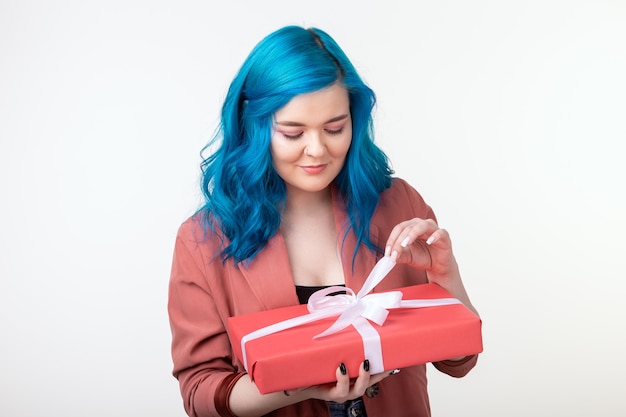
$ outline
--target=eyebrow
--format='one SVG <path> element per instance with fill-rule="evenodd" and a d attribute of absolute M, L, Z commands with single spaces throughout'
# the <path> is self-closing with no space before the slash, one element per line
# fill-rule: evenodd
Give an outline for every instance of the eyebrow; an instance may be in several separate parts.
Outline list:
<path fill-rule="evenodd" d="M 276 124 L 279 125 L 284 126 L 301 127 L 306 125 L 304 124 L 299 122 L 291 121 L 277 121 Z M 349 116 L 348 114 L 344 114 L 332 118 L 324 122 L 324 124 L 326 124 L 344 120 Z"/>

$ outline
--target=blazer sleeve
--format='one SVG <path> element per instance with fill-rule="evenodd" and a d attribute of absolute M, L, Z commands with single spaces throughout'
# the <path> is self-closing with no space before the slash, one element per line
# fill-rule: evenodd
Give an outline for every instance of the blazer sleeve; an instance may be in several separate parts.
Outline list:
<path fill-rule="evenodd" d="M 478 358 L 478 354 L 468 356 L 460 360 L 446 360 L 437 362 L 433 362 L 433 366 L 440 371 L 449 375 L 453 377 L 460 378 L 466 375 L 476 366 Z"/>
<path fill-rule="evenodd" d="M 403 179 L 399 178 L 394 178 L 394 188 L 397 194 L 397 199 L 406 202 L 406 209 L 409 211 L 410 215 L 405 215 L 402 220 L 408 220 L 412 217 L 416 217 L 424 219 L 431 219 L 437 221 L 435 214 L 431 207 L 427 204 L 419 192 Z"/>
<path fill-rule="evenodd" d="M 172 335 L 172 343 L 173 375 L 179 382 L 185 410 L 189 416 L 195 417 L 224 415 L 228 393 L 224 391 L 224 387 L 231 387 L 238 376 L 243 374 L 237 372 L 231 361 L 231 349 L 223 319 L 207 280 L 225 273 L 219 258 L 214 262 L 208 262 L 195 238 L 193 223 L 187 221 L 179 229 L 175 244 L 168 297 L 168 310 Z"/>
<path fill-rule="evenodd" d="M 413 211 L 414 217 L 429 218 L 437 221 L 435 214 L 431 207 L 427 204 L 419 193 L 410 185 L 405 181 L 401 179 L 396 179 L 397 184 L 403 189 Z M 471 355 L 457 361 L 453 360 L 446 360 L 437 362 L 433 362 L 433 366 L 440 371 L 451 376 L 459 378 L 466 375 L 477 365 L 478 355 Z"/>

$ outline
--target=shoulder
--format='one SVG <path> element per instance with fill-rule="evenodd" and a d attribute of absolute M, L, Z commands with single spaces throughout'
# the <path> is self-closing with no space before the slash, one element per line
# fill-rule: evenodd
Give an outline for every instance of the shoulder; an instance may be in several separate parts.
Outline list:
<path fill-rule="evenodd" d="M 178 287 L 192 284 L 196 288 L 201 288 L 204 294 L 217 293 L 222 293 L 222 280 L 228 269 L 221 260 L 220 255 L 222 243 L 218 235 L 212 232 L 210 228 L 205 228 L 203 217 L 196 214 L 188 218 L 179 226 L 173 250 L 173 256 L 170 280 L 172 288 L 177 288 L 176 291 L 183 291 Z"/>
<path fill-rule="evenodd" d="M 193 241 L 193 242 L 206 244 L 213 241 L 222 243 L 223 236 L 216 227 L 212 225 L 210 218 L 205 212 L 200 211 L 187 218 L 179 227 L 177 233 L 177 240 L 181 240 L 187 242 Z"/>
<path fill-rule="evenodd" d="M 193 238 L 197 233 L 202 231 L 201 220 L 198 213 L 197 213 L 186 219 L 183 223 L 179 225 L 177 233 L 177 238 L 184 240 L 189 240 Z"/>
<path fill-rule="evenodd" d="M 384 191 L 381 195 L 381 199 L 389 195 L 397 196 L 399 194 L 410 194 L 414 193 L 420 195 L 407 181 L 402 178 L 398 177 L 394 177 L 389 188 Z"/>
<path fill-rule="evenodd" d="M 380 196 L 377 212 L 383 212 L 388 215 L 390 211 L 396 213 L 401 217 L 404 217 L 405 220 L 412 217 L 429 218 L 435 219 L 434 213 L 432 209 L 426 202 L 420 193 L 404 179 L 397 177 L 393 178 L 391 186 L 383 192 Z"/>
<path fill-rule="evenodd" d="M 176 235 L 175 250 L 179 256 L 185 251 L 191 257 L 197 260 L 199 264 L 207 265 L 218 256 L 224 244 L 224 238 L 220 232 L 214 230 L 207 219 L 207 215 L 202 212 L 198 212 L 185 220 L 179 227 Z"/>

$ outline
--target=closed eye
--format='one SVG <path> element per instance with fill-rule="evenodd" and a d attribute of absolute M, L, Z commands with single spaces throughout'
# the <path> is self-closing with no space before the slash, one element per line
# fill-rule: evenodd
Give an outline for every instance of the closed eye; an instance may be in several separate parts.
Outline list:
<path fill-rule="evenodd" d="M 281 132 L 282 134 L 286 139 L 293 140 L 299 139 L 303 134 L 303 132 L 301 132 L 293 134 L 288 134 L 284 132 Z"/>
<path fill-rule="evenodd" d="M 343 125 L 341 128 L 335 129 L 325 129 L 326 132 L 330 135 L 338 135 L 342 133 L 344 129 Z"/>

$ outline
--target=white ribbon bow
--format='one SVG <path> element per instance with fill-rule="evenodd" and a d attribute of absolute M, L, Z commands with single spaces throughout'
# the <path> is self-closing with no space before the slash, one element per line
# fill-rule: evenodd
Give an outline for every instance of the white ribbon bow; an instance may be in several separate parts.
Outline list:
<path fill-rule="evenodd" d="M 370 362 L 370 373 L 375 374 L 385 371 L 380 336 L 377 330 L 371 325 L 370 321 L 382 326 L 388 315 L 388 309 L 397 308 L 416 308 L 456 304 L 460 303 L 458 299 L 452 298 L 417 300 L 402 300 L 402 292 L 397 291 L 369 294 L 372 289 L 383 280 L 395 265 L 391 257 L 385 256 L 373 268 L 360 291 L 356 295 L 352 289 L 339 286 L 327 287 L 312 294 L 307 305 L 309 311 L 308 315 L 292 318 L 254 331 L 244 336 L 241 341 L 242 354 L 245 369 L 249 370 L 245 346 L 247 342 L 261 337 L 328 317 L 339 315 L 338 319 L 328 328 L 314 337 L 314 339 L 324 337 L 340 331 L 346 327 L 352 325 L 362 337 L 365 356 Z M 333 293 L 346 292 L 332 296 L 327 296 Z"/>

